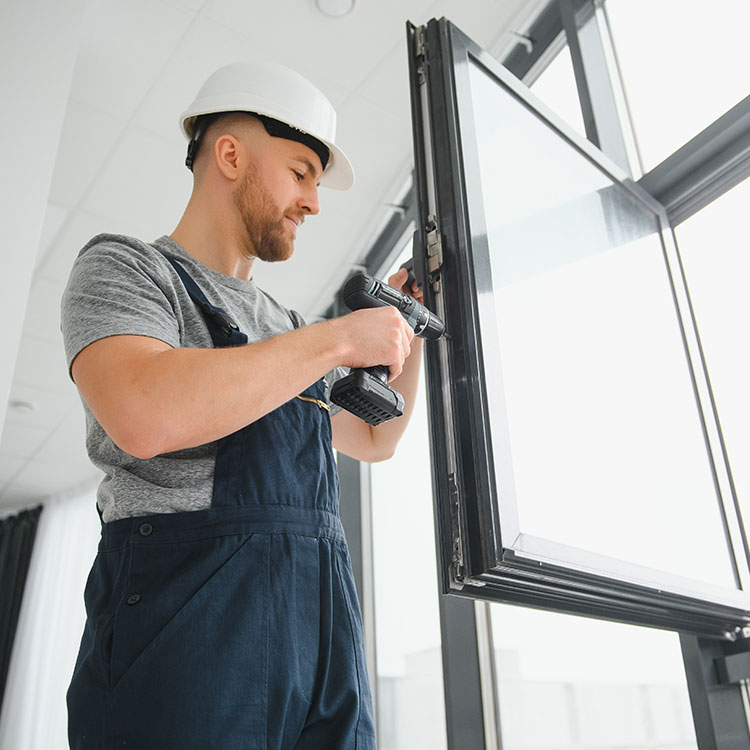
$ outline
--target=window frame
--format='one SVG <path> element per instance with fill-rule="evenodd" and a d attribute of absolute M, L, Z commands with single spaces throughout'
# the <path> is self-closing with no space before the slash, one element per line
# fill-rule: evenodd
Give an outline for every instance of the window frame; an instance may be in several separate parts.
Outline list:
<path fill-rule="evenodd" d="M 470 57 L 526 104 L 539 112 L 570 143 L 659 216 L 663 244 L 670 259 L 671 275 L 683 325 L 695 334 L 667 213 L 664 208 L 593 146 L 537 102 L 521 83 L 445 18 L 418 28 L 410 26 L 410 75 L 418 204 L 418 246 L 427 253 L 415 252 L 415 263 L 422 264 L 427 304 L 446 321 L 448 331 L 461 332 L 450 340 L 426 347 L 426 360 L 441 586 L 443 593 L 541 608 L 687 632 L 735 637 L 750 620 L 750 603 L 746 593 L 708 588 L 700 596 L 686 595 L 667 575 L 649 587 L 590 572 L 585 566 L 545 564 L 541 575 L 539 558 L 525 556 L 503 540 L 515 536 L 512 508 L 500 509 L 495 481 L 486 387 L 484 379 L 475 278 L 489 277 L 489 267 L 473 268 L 480 260 L 470 250 L 472 243 L 487 243 L 485 227 L 470 224 L 468 193 L 480 195 L 470 181 L 479 181 L 477 164 L 465 163 L 477 155 L 470 126 L 462 139 L 461 126 L 471 119 L 459 119 L 459 104 L 468 94 L 468 66 Z M 737 582 L 747 589 L 748 577 L 744 535 L 740 520 L 733 517 L 734 503 L 725 490 L 720 495 Z M 700 346 L 696 336 L 688 336 L 694 374 L 694 387 L 701 389 Z M 712 415 L 701 408 L 705 431 L 710 434 Z M 726 467 L 718 464 L 716 481 L 723 485 Z M 453 280 L 451 284 L 441 282 L 443 273 Z M 722 454 L 713 449 L 714 466 Z"/>

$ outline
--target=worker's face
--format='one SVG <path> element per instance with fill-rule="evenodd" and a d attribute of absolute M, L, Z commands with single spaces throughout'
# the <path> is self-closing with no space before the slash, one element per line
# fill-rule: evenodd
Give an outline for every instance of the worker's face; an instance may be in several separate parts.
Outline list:
<path fill-rule="evenodd" d="M 266 147 L 251 161 L 234 195 L 234 201 L 246 230 L 249 243 L 248 254 L 269 262 L 283 261 L 292 255 L 297 231 L 307 215 L 319 213 L 317 189 L 321 170 L 321 161 L 313 150 L 302 144 L 285 139 L 268 137 Z"/>

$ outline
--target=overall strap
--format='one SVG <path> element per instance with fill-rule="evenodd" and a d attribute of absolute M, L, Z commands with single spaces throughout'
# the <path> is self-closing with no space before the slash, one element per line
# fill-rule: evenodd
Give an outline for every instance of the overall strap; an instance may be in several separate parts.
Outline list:
<path fill-rule="evenodd" d="M 215 347 L 225 347 L 246 344 L 248 340 L 246 335 L 240 331 L 236 322 L 221 308 L 211 304 L 196 282 L 179 262 L 169 255 L 165 255 L 166 260 L 171 264 L 181 279 L 188 294 L 199 308 L 203 316 Z"/>

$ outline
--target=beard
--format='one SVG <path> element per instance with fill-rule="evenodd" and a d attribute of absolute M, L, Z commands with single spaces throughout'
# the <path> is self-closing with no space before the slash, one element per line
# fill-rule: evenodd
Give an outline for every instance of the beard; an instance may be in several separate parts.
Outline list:
<path fill-rule="evenodd" d="M 267 262 L 278 262 L 288 259 L 293 254 L 294 248 L 293 239 L 289 237 L 286 225 L 285 212 L 279 210 L 272 197 L 263 184 L 254 168 L 250 167 L 232 196 L 246 231 L 244 246 L 244 253 L 248 258 L 255 257 Z"/>

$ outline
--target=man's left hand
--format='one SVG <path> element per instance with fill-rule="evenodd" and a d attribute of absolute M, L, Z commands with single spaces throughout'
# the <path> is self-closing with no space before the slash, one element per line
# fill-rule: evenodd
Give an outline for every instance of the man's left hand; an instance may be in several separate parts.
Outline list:
<path fill-rule="evenodd" d="M 411 289 L 407 287 L 408 273 L 407 268 L 402 268 L 388 278 L 388 284 L 398 290 L 413 297 L 419 304 L 424 304 L 424 299 L 423 292 L 415 280 Z"/>

